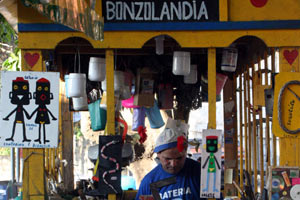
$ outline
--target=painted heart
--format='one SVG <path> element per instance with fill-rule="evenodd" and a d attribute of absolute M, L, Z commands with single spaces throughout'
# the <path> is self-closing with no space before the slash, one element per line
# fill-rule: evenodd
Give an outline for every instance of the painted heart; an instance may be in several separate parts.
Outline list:
<path fill-rule="evenodd" d="M 251 0 L 252 5 L 259 8 L 265 6 L 265 4 L 266 4 L 268 0 Z"/>
<path fill-rule="evenodd" d="M 296 50 L 288 51 L 290 50 L 284 50 L 283 54 L 285 59 L 286 59 L 289 64 L 292 65 L 292 64 L 298 56 L 298 51 Z"/>
<path fill-rule="evenodd" d="M 27 63 L 31 68 L 36 64 L 39 59 L 40 55 L 37 53 L 32 54 L 30 53 L 25 53 L 24 57 L 26 62 L 27 62 Z"/>

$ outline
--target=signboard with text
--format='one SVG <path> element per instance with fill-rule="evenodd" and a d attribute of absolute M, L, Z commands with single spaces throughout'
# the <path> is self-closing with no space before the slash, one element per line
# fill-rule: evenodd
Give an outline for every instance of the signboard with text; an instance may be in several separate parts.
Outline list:
<path fill-rule="evenodd" d="M 103 14 L 105 23 L 129 23 L 137 22 L 141 23 L 162 22 L 198 22 L 219 21 L 219 0 L 201 0 L 197 1 L 193 0 L 187 0 L 183 1 L 177 0 L 164 0 L 160 1 L 156 0 L 125 0 L 121 1 L 107 0 L 102 1 Z"/>
<path fill-rule="evenodd" d="M 0 136 L 0 147 L 41 148 L 53 148 L 57 147 L 58 143 L 59 96 L 59 73 L 53 72 L 21 72 L 1 71 L 1 97 L 0 120 L 1 127 Z"/>

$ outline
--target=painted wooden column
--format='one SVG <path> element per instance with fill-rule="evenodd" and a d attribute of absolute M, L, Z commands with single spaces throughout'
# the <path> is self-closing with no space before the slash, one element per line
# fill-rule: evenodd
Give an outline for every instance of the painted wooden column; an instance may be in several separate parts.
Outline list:
<path fill-rule="evenodd" d="M 34 200 L 45 199 L 45 174 L 44 149 L 40 148 L 39 149 L 35 148 L 23 148 L 23 159 L 24 163 L 23 170 L 23 200 Z M 21 49 L 21 66 L 23 71 L 43 71 L 42 60 L 42 54 L 40 50 L 25 50 Z"/>
<path fill-rule="evenodd" d="M 279 139 L 280 151 L 279 162 L 281 166 L 300 166 L 300 138 L 290 138 L 282 137 Z M 291 48 L 283 47 L 285 48 L 280 48 L 279 53 L 279 65 L 279 72 L 300 72 L 300 68 L 299 63 L 300 63 L 299 50 L 300 48 Z"/>
<path fill-rule="evenodd" d="M 113 50 L 106 50 L 106 71 L 107 91 L 107 133 L 110 135 L 115 135 L 115 107 L 114 88 L 114 54 Z"/>
<path fill-rule="evenodd" d="M 114 88 L 114 54 L 113 50 L 106 50 L 106 70 L 107 98 L 107 134 L 110 135 L 115 135 L 115 107 Z M 108 196 L 108 200 L 116 200 L 116 195 L 114 194 L 109 194 Z"/>
<path fill-rule="evenodd" d="M 208 113 L 209 117 L 208 124 L 208 129 L 215 129 L 216 127 L 216 49 L 214 48 L 209 48 L 208 51 L 208 100 L 209 106 Z"/>

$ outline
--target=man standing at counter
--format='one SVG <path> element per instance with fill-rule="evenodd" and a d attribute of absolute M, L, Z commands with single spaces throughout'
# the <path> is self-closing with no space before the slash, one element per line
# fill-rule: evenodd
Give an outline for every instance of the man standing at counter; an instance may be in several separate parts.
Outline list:
<path fill-rule="evenodd" d="M 187 158 L 187 148 L 188 144 L 185 135 L 181 132 L 180 132 L 175 128 L 166 128 L 158 137 L 155 147 L 154 151 L 159 159 L 160 163 L 144 177 L 140 185 L 138 192 L 136 196 L 136 200 L 142 199 L 141 196 L 146 195 L 153 195 L 154 197 L 159 195 L 159 198 L 163 200 L 165 199 L 182 200 L 182 199 L 189 200 L 195 200 L 200 199 L 200 163 L 191 159 Z"/>

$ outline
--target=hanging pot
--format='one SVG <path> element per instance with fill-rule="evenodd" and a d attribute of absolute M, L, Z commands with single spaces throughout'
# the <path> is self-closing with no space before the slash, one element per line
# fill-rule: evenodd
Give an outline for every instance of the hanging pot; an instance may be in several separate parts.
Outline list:
<path fill-rule="evenodd" d="M 106 70 L 105 59 L 103 58 L 94 57 L 90 57 L 89 65 L 88 78 L 91 81 L 101 81 L 105 80 Z"/>
<path fill-rule="evenodd" d="M 190 52 L 176 51 L 175 51 L 173 55 L 173 64 L 172 71 L 174 75 L 188 75 L 190 72 Z"/>
<path fill-rule="evenodd" d="M 83 97 L 85 95 L 86 97 L 86 75 L 83 73 L 71 73 L 69 74 L 68 85 L 68 96 L 71 97 Z"/>

